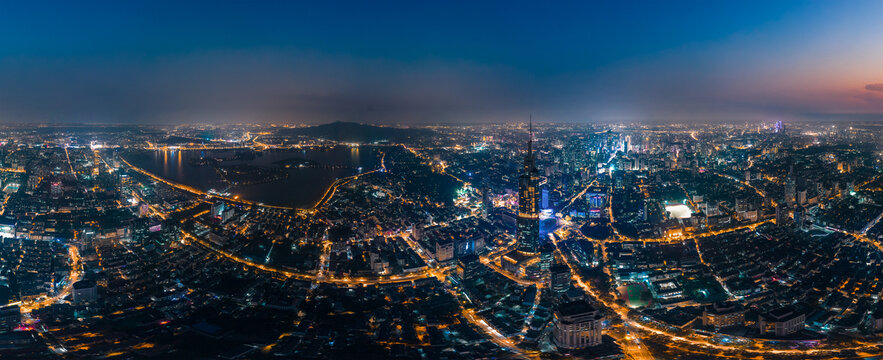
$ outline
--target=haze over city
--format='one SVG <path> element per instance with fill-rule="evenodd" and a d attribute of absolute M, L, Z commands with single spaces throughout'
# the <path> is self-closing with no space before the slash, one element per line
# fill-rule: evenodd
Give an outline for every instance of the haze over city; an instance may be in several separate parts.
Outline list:
<path fill-rule="evenodd" d="M 883 47 L 879 46 L 883 25 L 878 19 L 883 7 L 878 1 L 675 2 L 575 2 L 552 5 L 528 2 L 220 2 L 67 2 L 6 4 L 0 21 L 0 122 L 133 123 L 320 123 L 337 121 L 400 124 L 510 122 L 532 113 L 542 121 L 570 122 L 843 120 L 878 121 L 883 110 Z"/>

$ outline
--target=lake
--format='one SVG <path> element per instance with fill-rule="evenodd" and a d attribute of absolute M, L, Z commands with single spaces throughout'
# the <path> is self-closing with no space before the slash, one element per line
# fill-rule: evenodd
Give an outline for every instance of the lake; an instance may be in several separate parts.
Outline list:
<path fill-rule="evenodd" d="M 346 146 L 283 150 L 272 150 L 257 152 L 254 158 L 234 159 L 235 152 L 231 150 L 178 150 L 132 151 L 122 155 L 132 164 L 163 178 L 207 191 L 213 189 L 238 195 L 243 199 L 272 205 L 308 208 L 317 202 L 332 183 L 338 178 L 372 170 L 379 166 L 382 153 L 379 148 L 371 146 L 350 147 Z M 287 177 L 278 180 L 246 185 L 231 185 L 224 180 L 213 165 L 200 165 L 211 162 L 213 158 L 227 159 L 219 164 L 224 167 L 232 167 L 245 165 L 265 169 L 275 169 L 287 173 Z M 289 168 L 284 168 L 283 164 L 288 164 Z"/>

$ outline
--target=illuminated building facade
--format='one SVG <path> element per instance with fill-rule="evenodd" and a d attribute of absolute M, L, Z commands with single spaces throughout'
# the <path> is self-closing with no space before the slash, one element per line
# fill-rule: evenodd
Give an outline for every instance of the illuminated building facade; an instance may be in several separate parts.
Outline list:
<path fill-rule="evenodd" d="M 530 127 L 527 151 L 524 161 L 523 171 L 519 178 L 519 208 L 517 222 L 518 250 L 525 253 L 537 253 L 539 246 L 539 201 L 538 192 L 539 176 L 536 164 L 536 160 L 532 152 L 532 123 Z"/>
<path fill-rule="evenodd" d="M 557 264 L 550 267 L 551 276 L 551 290 L 559 294 L 567 292 L 570 288 L 572 280 L 571 275 L 570 269 L 566 265 L 562 264 Z"/>
<path fill-rule="evenodd" d="M 771 311 L 767 313 L 759 315 L 758 326 L 762 335 L 774 335 L 777 337 L 784 337 L 798 332 L 804 329 L 806 318 L 806 314 L 791 307 L 783 307 Z"/>
<path fill-rule="evenodd" d="M 211 209 L 212 215 L 215 219 L 221 223 L 225 223 L 233 217 L 234 213 L 234 208 L 224 203 L 219 201 L 214 204 Z"/>
<path fill-rule="evenodd" d="M 582 349 L 599 345 L 602 343 L 602 323 L 603 317 L 597 309 L 584 300 L 581 300 L 563 304 L 558 306 L 554 313 L 553 322 L 554 327 L 553 334 L 553 339 L 555 343 L 559 348 L 570 349 Z"/>
<path fill-rule="evenodd" d="M 716 329 L 720 329 L 735 326 L 741 326 L 745 324 L 745 310 L 738 304 L 734 302 L 729 302 L 727 303 L 716 303 L 706 306 L 703 310 L 702 322 L 704 326 L 714 327 Z"/>
<path fill-rule="evenodd" d="M 20 325 L 22 317 L 20 307 L 17 305 L 9 305 L 0 307 L 0 331 L 10 331 Z"/>

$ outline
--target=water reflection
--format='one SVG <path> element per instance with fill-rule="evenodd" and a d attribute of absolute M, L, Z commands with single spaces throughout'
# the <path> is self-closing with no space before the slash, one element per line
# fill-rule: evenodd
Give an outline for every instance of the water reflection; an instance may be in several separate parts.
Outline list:
<path fill-rule="evenodd" d="M 227 190 L 249 200 L 269 204 L 302 207 L 312 206 L 336 178 L 352 175 L 358 172 L 358 168 L 371 169 L 378 167 L 381 153 L 378 148 L 369 146 L 357 147 L 338 146 L 330 148 L 266 151 L 257 153 L 254 159 L 232 160 L 223 161 L 221 166 L 249 165 L 270 168 L 278 167 L 277 162 L 294 159 L 309 160 L 309 165 L 301 166 L 292 166 L 285 170 L 288 174 L 287 178 L 281 180 L 244 186 L 231 187 L 222 180 L 213 165 L 200 165 L 199 158 L 215 158 L 230 159 L 236 154 L 232 151 L 197 151 L 177 150 L 170 157 L 167 151 L 142 151 L 125 154 L 126 158 L 135 165 L 165 178 L 178 182 L 203 189 Z"/>

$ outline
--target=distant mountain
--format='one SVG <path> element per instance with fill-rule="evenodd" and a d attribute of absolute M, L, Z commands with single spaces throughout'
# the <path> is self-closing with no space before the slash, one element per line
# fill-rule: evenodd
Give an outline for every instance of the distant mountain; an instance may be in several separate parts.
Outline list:
<path fill-rule="evenodd" d="M 293 136 L 299 135 L 342 142 L 365 143 L 382 142 L 386 141 L 391 142 L 397 142 L 413 138 L 427 136 L 433 134 L 432 130 L 423 129 L 414 129 L 367 125 L 348 122 L 336 122 L 327 124 L 303 128 L 287 129 L 283 134 Z"/>

